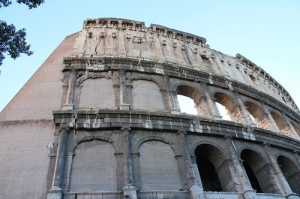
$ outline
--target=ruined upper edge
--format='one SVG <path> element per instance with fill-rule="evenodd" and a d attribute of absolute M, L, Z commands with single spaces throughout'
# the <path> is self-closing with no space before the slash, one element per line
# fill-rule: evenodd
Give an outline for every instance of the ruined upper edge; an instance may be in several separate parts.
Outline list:
<path fill-rule="evenodd" d="M 91 26 L 108 27 L 114 27 L 120 29 L 126 29 L 128 28 L 133 30 L 142 31 L 147 31 L 152 32 L 157 34 L 161 34 L 166 36 L 176 38 L 180 38 L 187 41 L 193 42 L 197 42 L 202 44 L 206 44 L 206 39 L 202 37 L 185 32 L 166 27 L 161 25 L 155 24 L 151 24 L 150 27 L 146 27 L 144 22 L 137 21 L 133 20 L 118 18 L 100 18 L 96 19 L 88 19 L 84 21 L 84 28 L 91 27 Z"/>

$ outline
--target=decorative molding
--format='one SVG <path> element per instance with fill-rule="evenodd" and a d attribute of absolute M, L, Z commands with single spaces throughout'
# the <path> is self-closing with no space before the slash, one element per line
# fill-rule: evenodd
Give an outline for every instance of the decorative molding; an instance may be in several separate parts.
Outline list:
<path fill-rule="evenodd" d="M 233 80 L 227 78 L 223 76 L 203 71 L 198 70 L 193 67 L 185 65 L 180 65 L 173 63 L 163 62 L 165 63 L 159 63 L 154 61 L 134 58 L 108 57 L 65 57 L 63 61 L 63 71 L 68 71 L 73 69 L 84 71 L 95 72 L 94 68 L 98 68 L 97 72 L 104 71 L 114 70 L 118 70 L 123 69 L 129 71 L 142 71 L 143 73 L 163 75 L 173 76 L 172 77 L 188 79 L 199 82 L 204 82 L 208 84 L 212 84 L 226 89 L 234 90 L 244 95 L 254 98 L 267 104 L 287 114 L 294 120 L 300 121 L 299 109 L 295 105 L 293 109 L 284 104 L 277 99 L 246 84 Z M 292 98 L 292 104 L 295 104 Z M 102 66 L 101 69 L 98 65 Z M 282 93 L 288 93 L 286 91 Z M 283 87 L 280 88 L 284 89 Z"/>
<path fill-rule="evenodd" d="M 70 121 L 69 124 L 73 121 L 73 115 L 75 115 L 76 120 L 76 125 L 69 125 L 70 130 L 76 126 L 77 131 L 86 130 L 87 127 L 82 123 L 87 122 L 93 123 L 95 119 L 99 118 L 103 121 L 100 126 L 94 127 L 89 127 L 88 130 L 95 129 L 93 130 L 110 129 L 120 129 L 125 125 L 133 131 L 137 129 L 174 132 L 176 134 L 180 131 L 184 131 L 188 134 L 200 134 L 204 136 L 229 137 L 248 142 L 254 142 L 260 144 L 267 143 L 268 145 L 290 151 L 300 150 L 300 141 L 287 136 L 263 129 L 252 127 L 250 133 L 248 126 L 230 121 L 218 120 L 214 120 L 197 116 L 187 115 L 173 115 L 161 112 L 137 111 L 111 110 L 79 110 L 73 111 L 66 111 L 60 110 L 53 113 L 55 125 L 58 125 L 62 122 Z M 150 129 L 146 122 L 151 121 L 152 125 Z"/>

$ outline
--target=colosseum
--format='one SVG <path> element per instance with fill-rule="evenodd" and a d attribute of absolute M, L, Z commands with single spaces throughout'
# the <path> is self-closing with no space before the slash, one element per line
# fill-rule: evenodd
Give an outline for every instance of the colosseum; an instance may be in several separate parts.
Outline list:
<path fill-rule="evenodd" d="M 131 20 L 113 18 L 87 19 L 81 31 L 68 36 L 64 40 L 4 109 L 0 115 L 0 198 L 7 199 L 23 198 L 28 199 L 217 199 L 300 199 L 300 112 L 289 93 L 263 69 L 242 55 L 230 56 L 209 47 L 205 38 L 155 24 L 145 27 L 145 23 Z M 185 96 L 193 102 L 196 110 L 195 114 L 184 113 L 179 100 L 179 96 Z"/>

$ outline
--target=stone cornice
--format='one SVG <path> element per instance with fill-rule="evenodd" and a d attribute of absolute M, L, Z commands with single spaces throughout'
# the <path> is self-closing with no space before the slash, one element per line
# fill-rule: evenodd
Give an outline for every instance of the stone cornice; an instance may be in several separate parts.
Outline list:
<path fill-rule="evenodd" d="M 121 68 L 130 71 L 141 71 L 144 73 L 148 73 L 171 76 L 179 78 L 189 79 L 194 81 L 203 82 L 210 84 L 216 85 L 227 89 L 230 87 L 242 94 L 258 100 L 263 102 L 284 112 L 292 118 L 300 123 L 300 116 L 298 112 L 298 109 L 295 105 L 294 110 L 284 104 L 275 98 L 269 95 L 243 83 L 236 81 L 220 75 L 210 73 L 205 71 L 201 71 L 193 66 L 185 66 L 179 65 L 175 63 L 169 63 L 165 62 L 161 63 L 149 60 L 140 59 L 134 58 L 112 57 L 65 57 L 63 63 L 63 71 L 68 71 L 73 68 L 79 70 L 85 71 L 98 72 L 112 70 L 118 70 Z M 293 100 L 291 99 L 292 103 L 295 104 Z"/>
<path fill-rule="evenodd" d="M 260 67 L 258 66 L 253 62 L 242 55 L 237 53 L 236 58 L 238 61 L 240 63 L 244 65 L 249 69 L 257 74 L 261 76 L 271 84 L 269 85 L 274 85 L 277 90 L 281 91 L 288 97 L 286 98 L 290 100 L 292 99 L 290 95 L 287 90 L 285 90 L 283 86 L 273 78 L 264 70 Z M 296 104 L 295 105 L 296 107 Z"/>
<path fill-rule="evenodd" d="M 118 18 L 99 18 L 97 19 L 88 19 L 84 21 L 84 28 L 95 27 L 115 28 L 124 29 L 136 30 L 145 31 L 145 26 L 144 22 L 141 22 L 133 20 Z"/>
<path fill-rule="evenodd" d="M 172 39 L 180 40 L 186 43 L 192 43 L 196 45 L 199 45 L 210 50 L 215 51 L 217 50 L 210 49 L 206 43 L 206 39 L 202 37 L 185 32 L 173 29 L 163 26 L 156 24 L 151 24 L 149 28 L 145 27 L 145 23 L 138 21 L 119 18 L 99 18 L 97 19 L 89 19 L 85 20 L 84 25 L 84 29 L 95 28 L 103 28 L 123 30 L 146 32 L 157 35 Z M 275 88 L 280 95 L 281 95 L 283 100 L 286 101 L 291 102 L 293 107 L 296 112 L 300 112 L 297 106 L 293 101 L 291 96 L 286 89 L 265 71 L 254 63 L 242 55 L 237 53 L 236 57 L 231 57 L 239 63 L 243 65 L 256 76 L 260 76 L 262 78 L 270 85 Z M 230 57 L 230 56 L 224 54 L 219 52 L 225 56 Z"/>
<path fill-rule="evenodd" d="M 149 31 L 168 37 L 175 39 L 181 40 L 185 41 L 189 43 L 195 43 L 206 44 L 206 39 L 202 37 L 197 36 L 189 33 L 173 29 L 163 26 L 155 24 L 151 24 L 149 28 Z"/>
<path fill-rule="evenodd" d="M 300 141 L 274 132 L 258 128 L 255 128 L 237 123 L 221 120 L 213 120 L 206 118 L 184 114 L 180 115 L 172 115 L 164 112 L 132 111 L 110 110 L 87 110 L 67 111 L 59 110 L 53 112 L 55 125 L 59 125 L 66 124 L 70 129 L 83 130 L 120 129 L 125 125 L 133 129 L 163 131 L 169 131 L 177 133 L 179 131 L 185 131 L 191 134 L 199 134 L 208 136 L 227 137 L 232 137 L 232 138 L 250 142 L 260 143 L 267 143 L 276 147 L 291 151 L 300 150 Z"/>
<path fill-rule="evenodd" d="M 206 44 L 206 39 L 202 37 L 198 36 L 185 32 L 173 29 L 163 26 L 155 24 L 151 24 L 150 27 L 146 28 L 144 22 L 140 22 L 138 21 L 119 18 L 101 18 L 97 19 L 88 19 L 84 21 L 84 28 L 88 29 L 89 28 L 95 27 L 104 28 L 113 28 L 123 30 L 128 30 L 137 31 L 148 32 L 164 36 L 170 38 L 184 41 L 188 43 L 193 43 L 202 45 Z"/>

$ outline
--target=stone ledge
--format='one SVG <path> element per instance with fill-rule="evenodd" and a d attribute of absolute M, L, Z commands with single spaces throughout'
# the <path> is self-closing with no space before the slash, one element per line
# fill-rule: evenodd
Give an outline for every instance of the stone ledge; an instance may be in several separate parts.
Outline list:
<path fill-rule="evenodd" d="M 293 109 L 287 106 L 275 98 L 267 94 L 257 90 L 250 86 L 240 82 L 226 78 L 226 77 L 204 71 L 198 70 L 191 66 L 185 66 L 179 65 L 175 63 L 160 63 L 155 61 L 132 58 L 108 57 L 83 57 L 79 58 L 75 57 L 65 57 L 63 62 L 64 64 L 63 71 L 69 71 L 73 68 L 80 70 L 87 70 L 101 72 L 101 71 L 118 70 L 121 68 L 130 71 L 135 71 L 139 72 L 142 68 L 142 72 L 148 74 L 167 75 L 172 77 L 188 79 L 192 81 L 202 82 L 213 85 L 228 89 L 230 83 L 234 91 L 235 90 L 240 93 L 249 97 L 254 98 L 280 110 L 288 115 L 293 119 L 298 121 L 300 124 L 300 116 L 298 112 L 299 111 L 297 107 Z M 282 87 L 284 93 L 288 92 Z M 296 103 L 291 99 L 292 104 Z M 89 68 L 86 68 L 88 64 Z M 97 66 L 101 64 L 101 67 Z"/>
<path fill-rule="evenodd" d="M 135 111 L 99 110 L 85 111 L 79 110 L 74 112 L 61 110 L 53 112 L 55 125 L 62 125 L 73 129 L 81 130 L 121 129 L 125 124 L 133 130 L 154 130 L 158 131 L 171 132 L 185 131 L 190 134 L 219 137 L 231 137 L 235 139 L 262 144 L 263 143 L 267 143 L 278 148 L 282 148 L 286 150 L 293 151 L 297 150 L 300 151 L 300 141 L 274 132 L 229 121 L 219 120 L 214 120 L 197 116 L 189 115 L 173 115 L 165 113 Z"/>

